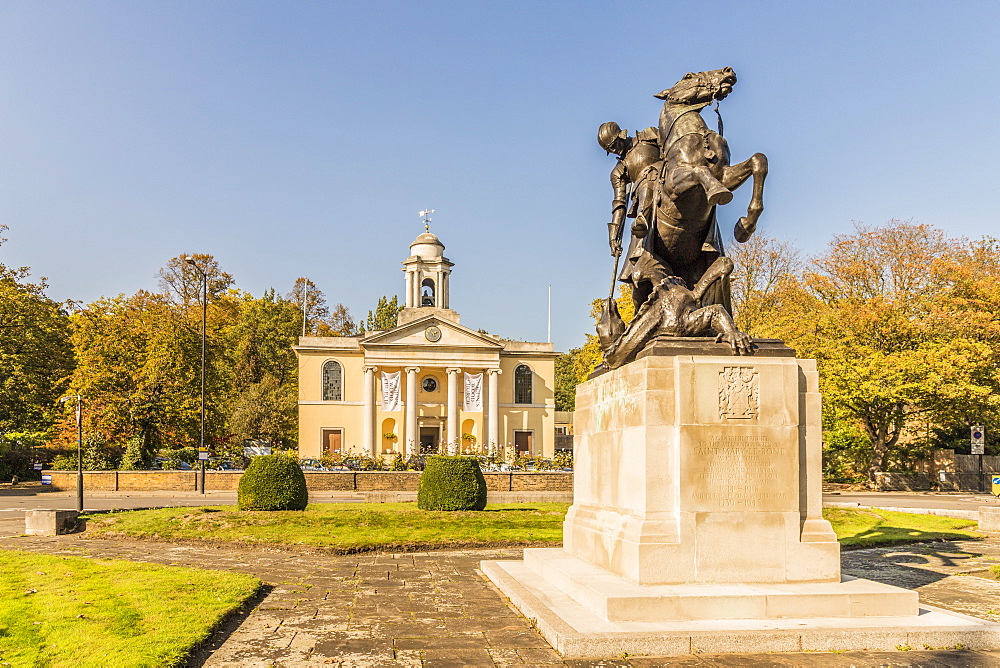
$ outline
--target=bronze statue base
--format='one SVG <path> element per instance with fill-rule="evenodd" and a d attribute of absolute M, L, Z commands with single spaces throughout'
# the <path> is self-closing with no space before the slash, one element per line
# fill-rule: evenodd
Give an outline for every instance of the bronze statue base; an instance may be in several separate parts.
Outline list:
<path fill-rule="evenodd" d="M 674 337 L 666 335 L 658 335 L 642 350 L 636 356 L 636 360 L 651 356 L 674 356 L 683 355 L 733 357 L 732 347 L 726 343 L 717 343 L 713 337 Z M 764 339 L 754 338 L 753 342 L 755 347 L 754 357 L 796 357 L 795 350 L 787 346 L 783 341 L 776 339 Z M 608 372 L 609 368 L 603 363 L 595 368 L 587 378 L 589 380 Z"/>

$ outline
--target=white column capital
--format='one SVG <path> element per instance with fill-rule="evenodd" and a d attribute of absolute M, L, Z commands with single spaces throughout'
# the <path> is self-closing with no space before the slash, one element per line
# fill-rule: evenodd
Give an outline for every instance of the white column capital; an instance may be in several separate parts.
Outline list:
<path fill-rule="evenodd" d="M 452 367 L 448 367 L 450 368 L 446 368 L 446 373 L 449 374 L 458 374 L 462 372 L 462 368 Z"/>
<path fill-rule="evenodd" d="M 410 366 L 406 366 L 408 367 L 404 367 L 404 369 L 408 374 L 411 373 L 419 373 L 421 369 L 419 368 L 421 367 Z"/>
<path fill-rule="evenodd" d="M 496 375 L 502 374 L 502 370 L 498 368 L 494 368 L 496 369 L 487 369 L 485 370 L 488 375 L 489 375 L 498 374 Z"/>
<path fill-rule="evenodd" d="M 373 373 L 378 371 L 378 366 L 370 365 L 366 365 L 363 367 L 363 371 L 367 373 L 369 372 Z"/>

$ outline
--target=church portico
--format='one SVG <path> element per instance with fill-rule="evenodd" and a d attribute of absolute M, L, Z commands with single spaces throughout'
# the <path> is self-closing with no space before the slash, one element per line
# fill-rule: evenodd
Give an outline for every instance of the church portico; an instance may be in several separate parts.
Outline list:
<path fill-rule="evenodd" d="M 393 329 L 368 333 L 361 337 L 302 337 L 296 349 L 300 371 L 300 457 L 352 454 L 409 456 L 432 451 L 443 453 L 514 451 L 515 447 L 522 455 L 554 455 L 554 352 L 552 344 L 512 341 L 461 326 L 459 314 L 450 308 L 449 285 L 452 263 L 441 255 L 444 248 L 436 236 L 425 231 L 411 245 L 411 256 L 404 260 L 405 304 Z"/>

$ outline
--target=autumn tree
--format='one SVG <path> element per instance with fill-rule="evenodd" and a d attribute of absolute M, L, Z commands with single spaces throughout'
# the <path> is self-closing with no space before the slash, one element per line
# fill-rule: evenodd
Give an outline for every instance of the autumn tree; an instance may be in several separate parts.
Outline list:
<path fill-rule="evenodd" d="M 735 267 L 730 280 L 734 317 L 738 327 L 752 336 L 773 317 L 773 313 L 780 307 L 780 292 L 783 284 L 796 279 L 802 267 L 801 253 L 789 243 L 769 238 L 758 233 L 742 244 L 735 244 L 729 251 Z"/>
<path fill-rule="evenodd" d="M 827 417 L 840 415 L 858 421 L 869 442 L 870 454 L 864 473 L 872 480 L 885 466 L 887 457 L 914 420 L 939 423 L 954 420 L 956 416 L 994 411 L 996 383 L 995 354 L 988 342 L 975 336 L 960 324 L 967 316 L 979 321 L 985 317 L 970 301 L 955 300 L 959 266 L 968 263 L 967 241 L 949 239 L 938 229 L 908 222 L 893 221 L 882 227 L 857 226 L 853 234 L 834 237 L 826 252 L 812 260 L 798 278 L 785 277 L 765 298 L 749 304 L 758 314 L 754 335 L 783 339 L 795 348 L 799 356 L 817 358 Z"/>
<path fill-rule="evenodd" d="M 209 301 L 217 298 L 233 285 L 234 279 L 232 275 L 222 270 L 217 260 L 211 254 L 183 254 L 170 259 L 165 267 L 158 272 L 160 290 L 175 302 L 184 305 L 200 302 L 203 285 L 203 271 L 207 279 L 207 289 Z M 188 262 L 186 258 L 193 258 L 194 264 Z"/>
<path fill-rule="evenodd" d="M 347 307 L 338 302 L 334 307 L 327 321 L 330 331 L 330 336 L 358 336 L 363 330 L 356 324 Z"/>
<path fill-rule="evenodd" d="M 358 329 L 347 307 L 339 303 L 335 305 L 332 311 L 327 305 L 324 293 L 309 278 L 301 277 L 295 280 L 292 291 L 285 297 L 298 306 L 306 319 L 305 335 L 314 336 L 354 336 L 358 333 Z"/>
<path fill-rule="evenodd" d="M 66 387 L 65 380 L 73 368 L 73 355 L 69 340 L 68 317 L 61 305 L 45 296 L 47 285 L 43 277 L 36 282 L 29 281 L 29 268 L 11 268 L 0 263 L 0 433 L 45 431 L 53 424 L 58 397 Z M 0 225 L 0 235 L 8 228 Z M 0 236 L 0 245 L 5 240 Z"/>
<path fill-rule="evenodd" d="M 142 459 L 148 462 L 156 450 L 165 445 L 194 445 L 199 428 L 200 329 L 165 295 L 140 291 L 130 297 L 102 298 L 72 314 L 72 339 L 79 363 L 71 379 L 71 390 L 86 397 L 85 427 L 88 432 L 98 432 L 109 442 L 124 443 L 133 437 L 139 440 Z M 210 374 L 206 405 L 211 417 L 215 403 L 211 399 L 215 375 Z M 210 337 L 210 347 L 214 353 L 214 343 Z"/>
<path fill-rule="evenodd" d="M 583 346 L 573 349 L 555 359 L 555 398 L 557 410 L 571 411 L 575 409 L 575 400 L 576 386 L 587 379 L 588 375 L 603 361 L 603 354 L 600 347 L 600 343 L 595 333 L 587 332 Z M 635 314 L 631 290 L 627 284 L 620 284 L 616 301 L 621 316 L 625 322 L 629 322 Z M 596 324 L 600 319 L 606 299 L 594 299 L 590 305 L 590 314 Z"/>
<path fill-rule="evenodd" d="M 292 290 L 286 295 L 286 299 L 295 304 L 300 310 L 300 320 L 305 317 L 305 325 L 299 330 L 308 336 L 329 336 L 330 334 L 318 331 L 330 314 L 323 291 L 318 288 L 313 281 L 305 277 L 300 277 L 295 280 Z"/>

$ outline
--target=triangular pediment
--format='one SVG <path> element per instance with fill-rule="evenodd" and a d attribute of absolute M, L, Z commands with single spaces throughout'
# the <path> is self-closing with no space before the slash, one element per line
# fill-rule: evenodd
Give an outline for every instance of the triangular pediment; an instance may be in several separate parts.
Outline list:
<path fill-rule="evenodd" d="M 465 348 L 493 349 L 500 350 L 504 347 L 497 339 L 432 315 L 424 317 L 385 331 L 375 333 L 360 340 L 360 347 L 367 349 L 388 346 L 429 346 L 442 349 Z M 439 331 L 440 337 L 436 337 Z"/>

